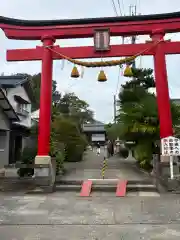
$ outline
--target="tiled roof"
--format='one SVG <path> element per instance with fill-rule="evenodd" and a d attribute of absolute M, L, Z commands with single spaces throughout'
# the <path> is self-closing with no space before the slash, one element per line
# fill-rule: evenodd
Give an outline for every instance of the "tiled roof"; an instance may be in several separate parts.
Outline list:
<path fill-rule="evenodd" d="M 101 132 L 105 131 L 104 124 L 102 123 L 95 123 L 97 122 L 93 123 L 85 124 L 83 126 L 83 131 L 86 132 L 94 132 L 92 131 L 97 132 L 95 131 L 100 132 Z"/>
<path fill-rule="evenodd" d="M 19 85 L 23 85 L 31 101 L 35 101 L 34 93 L 33 92 L 29 77 L 27 75 L 23 75 L 23 74 L 21 75 L 16 75 L 4 76 L 0 76 L 0 88 L 14 88 Z"/>
<path fill-rule="evenodd" d="M 0 106 L 3 110 L 4 112 L 10 120 L 19 121 L 19 117 L 18 116 L 11 105 L 2 89 L 0 89 Z"/>
<path fill-rule="evenodd" d="M 22 84 L 28 81 L 28 78 L 23 76 L 15 76 L 11 75 L 13 76 L 0 76 L 0 87 L 3 88 L 12 88 Z"/>
<path fill-rule="evenodd" d="M 173 102 L 178 105 L 180 105 L 180 99 L 171 99 L 172 101 Z"/>

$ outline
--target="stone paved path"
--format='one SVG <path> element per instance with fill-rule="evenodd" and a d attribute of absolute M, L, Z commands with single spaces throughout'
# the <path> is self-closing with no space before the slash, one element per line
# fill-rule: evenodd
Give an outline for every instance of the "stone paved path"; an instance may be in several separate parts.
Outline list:
<path fill-rule="evenodd" d="M 57 240 L 107 240 L 111 239 L 116 240 L 124 239 L 129 240 L 138 240 L 142 239 L 149 240 L 159 240 L 163 239 L 174 240 L 180 240 L 180 200 L 179 195 L 162 195 L 157 198 L 151 197 L 133 197 L 117 198 L 114 196 L 105 195 L 83 198 L 66 191 L 64 192 L 57 192 L 47 195 L 26 195 L 22 193 L 17 193 L 14 196 L 12 193 L 6 194 L 0 193 L 0 235 L 2 240 L 48 240 L 52 239 Z M 65 179 L 79 179 L 96 178 L 100 177 L 100 167 L 102 163 L 103 155 L 98 157 L 92 152 L 88 152 L 83 162 L 74 164 L 69 164 L 69 174 L 66 175 Z M 108 169 L 105 176 L 108 178 L 123 178 L 142 180 L 148 177 L 139 171 L 132 162 L 128 162 L 117 157 L 109 158 Z M 76 164 L 76 171 L 74 168 Z"/>
<path fill-rule="evenodd" d="M 84 161 L 75 163 L 70 163 L 66 164 L 67 170 L 68 168 L 68 174 L 62 179 L 75 180 L 97 179 L 102 179 L 101 171 L 103 163 L 104 153 L 102 149 L 101 151 L 101 155 L 97 156 L 95 152 L 91 151 L 89 151 L 85 154 L 85 158 Z M 118 156 L 114 156 L 110 158 L 109 157 L 107 164 L 107 168 L 105 172 L 105 178 L 110 179 L 117 179 L 138 180 L 142 180 L 149 179 L 149 176 L 138 170 L 135 164 L 135 160 L 129 161 L 123 159 Z"/>
<path fill-rule="evenodd" d="M 86 240 L 107 240 L 111 239 L 116 240 L 122 239 L 131 240 L 138 240 L 143 239 L 148 240 L 152 239 L 161 240 L 161 239 L 176 240 L 180 240 L 180 203 L 179 196 L 169 195 L 158 198 L 119 198 L 105 197 L 87 198 L 73 197 L 67 193 L 55 193 L 50 195 L 32 196 L 24 196 L 0 195 L 0 234 L 2 240 L 48 240 L 52 239 L 57 240 Z"/>
<path fill-rule="evenodd" d="M 66 168 L 68 169 L 68 173 L 60 180 L 69 181 L 81 180 L 94 179 L 102 179 L 102 175 L 101 170 L 103 164 L 104 154 L 103 149 L 100 156 L 96 156 L 96 152 L 90 151 L 87 152 L 84 158 L 84 161 L 75 163 L 70 163 L 66 164 Z M 107 162 L 107 168 L 105 172 L 105 179 L 118 179 L 122 180 L 147 181 L 151 183 L 150 187 L 153 187 L 153 182 L 151 178 L 148 174 L 144 173 L 137 168 L 135 159 L 129 160 L 123 159 L 118 156 L 114 156 L 109 158 Z M 150 196 L 159 197 L 160 195 L 155 189 L 157 189 L 154 187 L 154 190 L 138 191 L 131 191 L 126 193 L 126 196 Z M 102 191 L 92 191 L 90 196 L 115 196 L 115 192 L 105 191 L 102 188 Z M 80 190 L 75 191 L 71 191 L 73 195 L 79 196 Z M 105 182 L 100 182 L 103 184 Z"/>

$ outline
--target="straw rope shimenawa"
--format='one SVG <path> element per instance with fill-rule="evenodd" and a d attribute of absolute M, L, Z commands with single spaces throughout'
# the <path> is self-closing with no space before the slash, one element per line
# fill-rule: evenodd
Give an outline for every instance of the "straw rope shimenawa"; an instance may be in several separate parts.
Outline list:
<path fill-rule="evenodd" d="M 118 65 L 130 63 L 147 51 L 151 49 L 157 45 L 164 40 L 160 40 L 156 42 L 151 46 L 152 47 L 147 48 L 133 56 L 124 58 L 122 59 L 117 60 L 101 61 L 89 62 L 73 59 L 51 48 L 53 46 L 48 46 L 44 47 L 47 48 L 53 52 L 59 55 L 64 59 L 76 65 L 77 65 L 90 68 L 101 67 L 105 67 L 118 66 Z"/>

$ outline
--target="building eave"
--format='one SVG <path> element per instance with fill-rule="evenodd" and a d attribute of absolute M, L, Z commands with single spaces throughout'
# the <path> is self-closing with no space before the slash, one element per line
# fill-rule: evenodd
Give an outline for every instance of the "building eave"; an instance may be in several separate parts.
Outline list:
<path fill-rule="evenodd" d="M 0 87 L 0 105 L 3 111 L 11 121 L 18 121 L 20 120 L 18 116 L 10 103 L 2 89 Z"/>

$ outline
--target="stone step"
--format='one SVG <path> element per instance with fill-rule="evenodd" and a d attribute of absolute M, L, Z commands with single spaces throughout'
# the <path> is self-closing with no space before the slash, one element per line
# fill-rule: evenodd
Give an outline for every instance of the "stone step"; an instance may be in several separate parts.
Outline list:
<path fill-rule="evenodd" d="M 56 181 L 56 185 L 60 185 L 58 184 L 65 185 L 82 185 L 83 181 L 84 180 L 58 180 L 60 181 Z"/>
<path fill-rule="evenodd" d="M 157 192 L 157 191 L 156 187 L 152 184 L 128 184 L 127 187 L 127 192 L 135 192 L 139 191 L 152 192 Z M 93 184 L 92 187 L 92 193 L 93 191 L 116 192 L 117 185 L 115 184 Z M 55 191 L 81 191 L 81 184 L 56 184 L 55 189 Z"/>
<path fill-rule="evenodd" d="M 0 190 L 4 192 L 12 192 L 25 191 L 27 189 L 33 189 L 35 186 L 35 180 L 30 177 L 23 178 L 11 177 L 2 177 L 4 178 L 0 178 Z"/>
<path fill-rule="evenodd" d="M 63 184 L 65 185 L 57 184 L 56 183 L 55 190 L 56 191 L 76 191 L 80 192 L 81 188 L 81 185 L 76 185 L 70 184 L 72 185 Z"/>
<path fill-rule="evenodd" d="M 51 186 L 45 186 L 41 187 L 35 187 L 32 189 L 26 191 L 26 194 L 44 194 L 53 193 L 55 190 L 55 188 Z"/>
<path fill-rule="evenodd" d="M 135 191 L 140 192 L 141 190 L 141 192 L 145 191 L 143 192 L 156 192 L 158 191 L 155 185 L 151 184 L 128 184 L 127 187 L 127 192 L 137 192 Z"/>
<path fill-rule="evenodd" d="M 96 184 L 104 184 L 113 185 L 118 183 L 119 179 L 88 179 L 86 180 L 91 180 L 93 181 L 93 185 Z M 68 180 L 62 180 L 56 181 L 56 184 L 59 185 L 59 184 L 64 185 L 82 185 L 83 181 L 84 180 L 72 180 L 66 179 Z M 152 181 L 150 180 L 128 180 L 128 184 L 148 184 L 148 185 L 152 184 Z"/>

